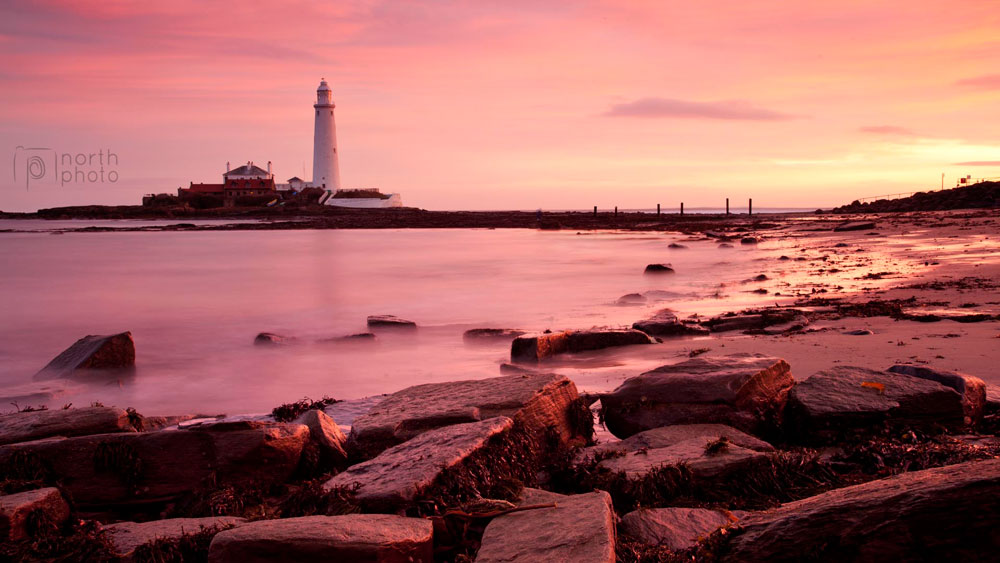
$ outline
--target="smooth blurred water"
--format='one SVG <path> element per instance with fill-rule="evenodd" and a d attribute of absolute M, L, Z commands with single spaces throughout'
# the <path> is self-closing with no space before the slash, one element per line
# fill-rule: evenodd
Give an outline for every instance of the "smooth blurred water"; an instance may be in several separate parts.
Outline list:
<path fill-rule="evenodd" d="M 736 289 L 719 298 L 720 283 L 735 284 L 760 271 L 760 262 L 777 252 L 749 246 L 721 250 L 714 241 L 689 241 L 677 234 L 514 230 L 299 230 L 295 231 L 113 232 L 51 234 L 43 232 L 0 233 L 0 384 L 9 390 L 31 382 L 31 375 L 82 335 L 132 331 L 137 346 L 136 380 L 118 387 L 99 386 L 73 390 L 54 401 L 85 404 L 93 400 L 135 406 L 148 413 L 211 412 L 257 412 L 305 396 L 355 398 L 394 391 L 417 383 L 498 376 L 498 365 L 509 357 L 509 342 L 466 345 L 461 333 L 472 327 L 506 327 L 535 330 L 627 325 L 666 305 L 683 313 L 709 314 L 775 300 Z M 391 314 L 417 321 L 421 328 L 412 334 L 380 333 L 376 344 L 321 345 L 314 340 L 366 331 L 365 320 L 371 314 Z M 299 337 L 301 345 L 271 349 L 252 345 L 254 336 L 263 330 Z M 626 307 L 615 304 L 622 294 L 658 290 L 662 302 Z M 646 263 L 673 263 L 676 275 L 643 276 Z M 681 241 L 688 249 L 668 249 L 673 241 Z"/>

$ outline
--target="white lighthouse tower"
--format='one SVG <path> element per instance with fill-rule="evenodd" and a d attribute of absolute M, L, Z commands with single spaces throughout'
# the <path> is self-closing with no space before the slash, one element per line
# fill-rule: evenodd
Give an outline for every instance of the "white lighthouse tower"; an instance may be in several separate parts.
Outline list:
<path fill-rule="evenodd" d="M 312 185 L 318 187 L 324 187 L 334 193 L 341 188 L 334 113 L 335 105 L 332 100 L 332 92 L 326 81 L 322 79 L 317 91 L 317 102 L 314 106 L 315 110 L 314 147 Z"/>

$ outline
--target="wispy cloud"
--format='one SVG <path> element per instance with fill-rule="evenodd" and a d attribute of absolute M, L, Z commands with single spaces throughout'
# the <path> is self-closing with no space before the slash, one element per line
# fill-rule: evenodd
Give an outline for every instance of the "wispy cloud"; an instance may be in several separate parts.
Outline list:
<path fill-rule="evenodd" d="M 960 166 L 993 166 L 1000 167 L 1000 160 L 995 161 L 970 161 L 953 163 L 953 165 Z"/>
<path fill-rule="evenodd" d="M 629 102 L 614 105 L 604 115 L 617 117 L 664 118 L 736 120 L 773 121 L 795 119 L 797 116 L 755 106 L 746 101 L 732 100 L 728 101 L 706 102 L 690 101 L 652 97 L 648 97 Z"/>
<path fill-rule="evenodd" d="M 913 131 L 903 127 L 888 125 L 881 125 L 877 126 L 864 126 L 859 128 L 859 131 L 870 134 L 893 135 L 897 135 L 910 136 L 914 135 Z"/>
<path fill-rule="evenodd" d="M 1000 74 L 993 74 L 991 75 L 985 75 L 963 79 L 956 82 L 956 85 L 974 88 L 985 89 L 1000 89 Z"/>

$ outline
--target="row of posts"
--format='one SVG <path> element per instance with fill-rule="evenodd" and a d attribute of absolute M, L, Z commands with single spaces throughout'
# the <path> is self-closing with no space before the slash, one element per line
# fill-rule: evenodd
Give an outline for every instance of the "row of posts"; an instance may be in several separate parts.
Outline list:
<path fill-rule="evenodd" d="M 726 198 L 726 215 L 730 215 L 730 205 L 729 198 Z M 748 215 L 752 215 L 752 197 L 748 201 Z M 656 211 L 658 218 L 661 214 L 661 206 L 658 202 L 656 206 Z M 680 215 L 684 216 L 684 203 L 680 202 Z M 594 205 L 593 211 L 595 218 L 598 213 L 598 207 Z M 617 218 L 618 212 L 618 207 L 614 206 L 614 214 Z"/>

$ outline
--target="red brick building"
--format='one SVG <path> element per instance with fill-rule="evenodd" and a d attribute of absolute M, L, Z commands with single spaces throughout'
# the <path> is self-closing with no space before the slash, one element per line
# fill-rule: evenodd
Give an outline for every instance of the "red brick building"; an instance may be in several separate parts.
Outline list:
<path fill-rule="evenodd" d="M 224 182 L 220 184 L 191 183 L 189 188 L 178 188 L 178 196 L 183 199 L 201 195 L 217 197 L 229 202 L 238 197 L 268 195 L 277 195 L 276 189 L 270 162 L 266 171 L 250 162 L 233 170 L 228 170 L 223 175 Z"/>

